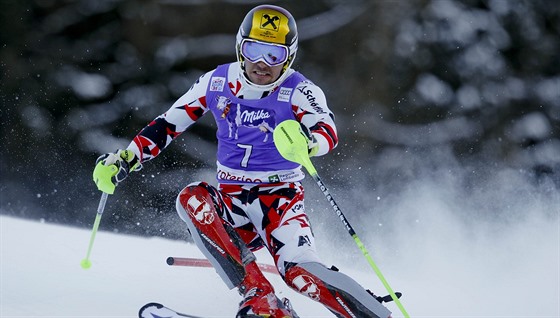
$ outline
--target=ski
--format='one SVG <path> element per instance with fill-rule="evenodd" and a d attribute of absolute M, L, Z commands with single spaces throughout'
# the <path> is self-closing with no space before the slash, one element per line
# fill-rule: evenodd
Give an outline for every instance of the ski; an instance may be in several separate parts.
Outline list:
<path fill-rule="evenodd" d="M 205 317 L 187 314 L 178 312 L 159 303 L 152 302 L 145 305 L 139 310 L 138 317 L 141 318 L 205 318 Z M 381 303 L 385 303 L 393 301 L 390 295 L 385 296 L 373 296 Z M 285 305 L 287 305 L 293 313 L 295 318 L 299 318 L 289 303 Z M 395 295 L 399 298 L 401 297 L 402 293 L 396 291 Z"/>
<path fill-rule="evenodd" d="M 204 318 L 204 317 L 192 315 L 187 314 L 178 312 L 163 305 L 159 303 L 152 302 L 145 305 L 139 310 L 138 315 L 139 318 L 186 318 L 184 317 L 191 318 Z"/>

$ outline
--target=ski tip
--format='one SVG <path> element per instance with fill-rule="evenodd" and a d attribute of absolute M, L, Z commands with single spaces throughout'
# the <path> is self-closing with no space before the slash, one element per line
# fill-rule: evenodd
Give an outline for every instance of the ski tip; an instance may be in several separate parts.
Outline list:
<path fill-rule="evenodd" d="M 141 307 L 138 313 L 138 317 L 141 318 L 153 318 L 153 316 L 148 316 L 144 314 L 147 313 L 148 313 L 150 308 L 154 308 L 159 309 L 165 306 L 162 305 L 162 304 L 154 302 L 151 302 Z"/>

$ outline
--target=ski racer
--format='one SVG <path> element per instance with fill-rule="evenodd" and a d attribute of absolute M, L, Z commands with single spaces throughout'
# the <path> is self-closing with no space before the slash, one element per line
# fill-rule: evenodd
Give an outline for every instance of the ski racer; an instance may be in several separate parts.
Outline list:
<path fill-rule="evenodd" d="M 212 113 L 217 125 L 217 187 L 203 181 L 190 183 L 179 194 L 176 201 L 177 212 L 186 225 L 193 239 L 230 289 L 237 288 L 242 298 L 236 317 L 297 317 L 287 299 L 280 300 L 275 294 L 274 288 L 258 268 L 253 251 L 266 247 L 271 254 L 282 278 L 292 289 L 324 305 L 337 317 L 390 317 L 391 313 L 371 294 L 350 277 L 324 265 L 317 252 L 313 232 L 305 211 L 304 192 L 301 182 L 305 175 L 299 164 L 285 160 L 275 148 L 271 132 L 283 120 L 294 119 L 301 124 L 301 132 L 308 139 L 309 156 L 323 156 L 337 146 L 338 139 L 333 114 L 328 107 L 323 91 L 303 75 L 291 68 L 298 48 L 298 34 L 295 20 L 287 10 L 274 5 L 260 5 L 249 11 L 242 22 L 236 37 L 237 62 L 221 65 L 203 75 L 165 112 L 140 131 L 127 148 L 103 155 L 98 160 L 98 164 L 115 167 L 115 172 L 109 177 L 93 174 L 98 187 L 110 191 L 132 171 L 159 155 L 161 151 L 205 114 Z"/>

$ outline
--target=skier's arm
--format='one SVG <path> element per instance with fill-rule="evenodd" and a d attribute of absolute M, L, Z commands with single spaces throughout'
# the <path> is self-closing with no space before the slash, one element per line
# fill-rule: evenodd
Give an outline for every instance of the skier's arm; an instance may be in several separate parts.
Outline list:
<path fill-rule="evenodd" d="M 210 73 L 206 73 L 182 96 L 164 113 L 156 118 L 137 134 L 127 148 L 135 154 L 141 163 L 153 159 L 177 137 L 207 112 L 205 96 Z"/>
<path fill-rule="evenodd" d="M 99 190 L 111 194 L 115 191 L 115 186 L 126 178 L 131 171 L 137 170 L 141 169 L 143 162 L 150 160 L 154 158 L 177 137 L 201 117 L 202 117 L 207 110 L 205 98 L 207 83 L 208 85 L 209 72 L 197 80 L 188 91 L 173 104 L 169 110 L 152 121 L 149 125 L 142 129 L 125 150 L 119 149 L 114 153 L 104 154 L 98 158 L 93 174 L 93 178 Z"/>
<path fill-rule="evenodd" d="M 321 88 L 310 82 L 306 81 L 299 84 L 294 91 L 291 101 L 293 106 L 293 110 L 297 120 L 303 125 L 302 131 L 307 128 L 311 134 L 313 141 L 310 140 L 310 145 L 313 144 L 314 149 L 310 149 L 310 155 L 321 156 L 329 152 L 337 146 L 338 142 L 337 130 L 334 121 L 334 116 L 327 105 L 326 98 Z"/>

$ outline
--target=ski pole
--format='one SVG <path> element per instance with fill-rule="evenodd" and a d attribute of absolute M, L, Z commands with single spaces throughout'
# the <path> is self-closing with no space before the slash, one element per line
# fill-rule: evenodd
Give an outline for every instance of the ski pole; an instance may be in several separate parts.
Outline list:
<path fill-rule="evenodd" d="M 315 181 L 331 205 L 348 232 L 352 237 L 374 271 L 400 310 L 406 318 L 410 317 L 399 299 L 370 255 L 368 251 L 344 215 L 325 185 L 322 181 L 317 171 L 313 165 L 308 154 L 307 141 L 305 137 L 300 132 L 300 124 L 294 120 L 287 120 L 282 122 L 274 129 L 273 134 L 274 143 L 282 156 L 286 159 L 303 165 L 311 176 Z"/>
<path fill-rule="evenodd" d="M 102 193 L 98 207 L 97 212 L 92 231 L 86 256 L 81 262 L 80 264 L 83 269 L 89 269 L 91 266 L 90 256 L 95 238 L 100 222 L 103 213 L 105 208 L 106 202 L 108 197 L 108 193 L 102 191 Z"/>

